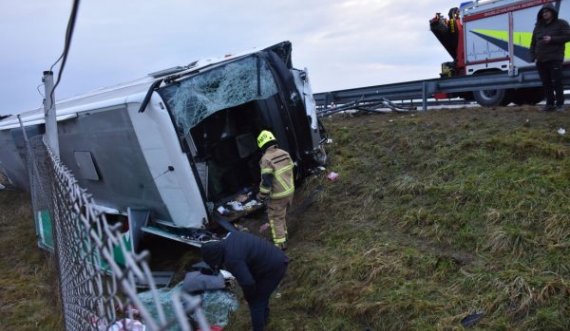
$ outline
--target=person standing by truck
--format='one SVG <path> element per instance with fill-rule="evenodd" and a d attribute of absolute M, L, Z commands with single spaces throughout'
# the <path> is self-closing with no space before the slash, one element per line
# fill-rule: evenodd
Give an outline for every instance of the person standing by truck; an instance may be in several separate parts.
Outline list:
<path fill-rule="evenodd" d="M 264 130 L 257 136 L 257 143 L 263 154 L 260 160 L 261 180 L 257 197 L 260 201 L 267 201 L 267 213 L 272 233 L 272 239 L 275 245 L 286 251 L 287 231 L 286 218 L 287 210 L 292 204 L 293 197 L 295 188 L 294 183 L 293 169 L 294 165 L 289 153 L 277 147 L 276 137 L 269 130 Z M 267 226 L 262 224 L 259 231 L 263 232 Z"/>
<path fill-rule="evenodd" d="M 565 43 L 570 41 L 570 26 L 567 21 L 558 18 L 558 12 L 552 4 L 545 4 L 538 13 L 535 27 L 532 36 L 530 50 L 531 59 L 536 62 L 537 69 L 545 91 L 546 105 L 542 111 L 564 111 L 564 89 L 562 81 L 562 64 L 564 60 L 565 47 Z"/>

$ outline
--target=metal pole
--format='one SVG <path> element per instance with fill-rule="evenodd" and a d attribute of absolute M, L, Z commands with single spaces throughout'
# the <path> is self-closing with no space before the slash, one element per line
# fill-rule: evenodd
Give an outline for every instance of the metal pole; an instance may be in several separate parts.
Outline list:
<path fill-rule="evenodd" d="M 424 81 L 422 85 L 422 109 L 423 111 L 427 111 L 427 82 Z"/>
<path fill-rule="evenodd" d="M 45 88 L 44 110 L 45 118 L 45 123 L 47 142 L 52 151 L 52 153 L 58 157 L 60 156 L 58 137 L 58 133 L 56 117 L 56 111 L 54 99 L 55 98 L 54 94 L 53 71 L 44 71 L 42 80 L 44 84 Z"/>
<path fill-rule="evenodd" d="M 20 126 L 20 127 L 22 131 L 25 143 L 28 144 L 28 137 L 24 126 L 22 121 L 21 116 L 19 113 L 17 116 Z M 26 147 L 29 147 L 27 144 Z"/>
<path fill-rule="evenodd" d="M 514 21 L 513 14 L 511 11 L 508 15 L 509 32 L 508 36 L 509 38 L 508 44 L 509 62 L 508 72 L 509 76 L 516 76 L 518 72 L 517 71 L 514 65 L 514 56 L 515 58 L 514 49 L 515 46 L 514 41 Z"/>

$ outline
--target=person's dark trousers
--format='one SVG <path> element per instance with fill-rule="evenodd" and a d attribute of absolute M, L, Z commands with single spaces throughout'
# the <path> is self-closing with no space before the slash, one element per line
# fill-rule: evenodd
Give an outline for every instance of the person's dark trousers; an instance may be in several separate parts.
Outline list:
<path fill-rule="evenodd" d="M 544 88 L 547 106 L 554 106 L 556 100 L 556 106 L 562 106 L 564 103 L 564 90 L 562 82 L 562 61 L 547 61 L 545 62 L 537 62 L 536 64 L 538 72 Z"/>
<path fill-rule="evenodd" d="M 261 280 L 256 280 L 256 293 L 254 298 L 248 303 L 249 305 L 253 331 L 263 331 L 268 320 L 269 316 L 269 300 L 271 295 L 279 285 L 285 274 L 287 267 L 287 263 L 283 263 L 282 266 L 271 275 Z"/>

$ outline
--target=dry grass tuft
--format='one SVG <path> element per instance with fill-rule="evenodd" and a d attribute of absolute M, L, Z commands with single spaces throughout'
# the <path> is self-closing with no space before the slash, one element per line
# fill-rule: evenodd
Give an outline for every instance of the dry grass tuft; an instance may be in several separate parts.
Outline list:
<path fill-rule="evenodd" d="M 396 194 L 402 195 L 409 194 L 414 195 L 419 195 L 425 192 L 429 186 L 425 183 L 416 179 L 411 176 L 407 175 L 402 175 L 394 180 L 390 187 L 391 187 Z"/>
<path fill-rule="evenodd" d="M 530 232 L 520 228 L 508 226 L 496 228 L 490 232 L 486 247 L 488 249 L 493 253 L 508 253 L 514 257 L 519 258 L 537 248 L 538 244 L 533 238 L 533 234 Z"/>
<path fill-rule="evenodd" d="M 564 299 L 570 298 L 570 281 L 563 279 L 554 279 L 545 284 L 543 288 L 539 292 L 537 296 L 537 302 L 544 304 L 550 302 L 555 296 L 560 296 Z"/>
<path fill-rule="evenodd" d="M 498 288 L 499 291 L 503 292 L 508 299 L 506 308 L 508 314 L 516 320 L 519 320 L 527 317 L 531 310 L 536 304 L 537 300 L 537 293 L 522 276 L 516 276 L 511 282 L 507 283 L 497 282 Z"/>
<path fill-rule="evenodd" d="M 504 218 L 504 217 L 503 213 L 499 210 L 494 208 L 489 208 L 487 211 L 486 215 L 487 221 L 488 219 L 489 224 L 497 224 L 501 222 Z"/>
<path fill-rule="evenodd" d="M 570 247 L 570 215 L 554 215 L 545 220 L 545 227 L 544 231 L 545 237 L 551 244 L 554 247 L 562 248 L 566 247 L 566 248 Z"/>

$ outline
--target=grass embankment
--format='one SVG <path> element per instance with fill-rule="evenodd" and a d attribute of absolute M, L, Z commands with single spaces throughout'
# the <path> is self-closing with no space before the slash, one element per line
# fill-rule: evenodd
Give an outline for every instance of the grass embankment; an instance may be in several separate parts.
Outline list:
<path fill-rule="evenodd" d="M 56 299 L 58 291 L 55 282 L 55 268 L 50 256 L 37 247 L 31 206 L 28 194 L 8 190 L 0 191 L 0 330 L 63 330 L 60 318 L 60 310 Z"/>
<path fill-rule="evenodd" d="M 474 313 L 483 314 L 472 330 L 570 330 L 570 132 L 563 136 L 556 132 L 560 127 L 570 131 L 570 114 L 546 114 L 536 112 L 534 108 L 502 108 L 497 110 L 473 109 L 432 111 L 424 113 L 372 115 L 328 119 L 324 122 L 334 142 L 328 146 L 330 164 L 327 170 L 340 173 L 339 180 L 331 182 L 323 175 L 310 179 L 296 195 L 299 202 L 317 187 L 323 188 L 311 208 L 291 216 L 289 250 L 292 261 L 286 278 L 280 289 L 281 297 L 272 299 L 271 330 L 462 330 L 462 319 Z M 3 330 L 59 330 L 50 261 L 36 246 L 31 211 L 26 195 L 3 190 L 0 194 L 0 271 L 0 323 Z M 227 330 L 247 330 L 249 326 L 248 306 L 242 304 Z M 197 256 L 192 251 L 178 271 L 182 274 Z"/>
<path fill-rule="evenodd" d="M 320 185 L 324 188 L 317 202 L 305 212 L 290 220 L 290 247 L 288 253 L 293 259 L 281 290 L 281 298 L 272 299 L 270 330 L 443 330 L 461 330 L 463 319 L 474 313 L 482 314 L 473 330 L 570 330 L 570 132 L 563 136 L 556 133 L 560 127 L 570 131 L 570 113 L 539 114 L 534 107 L 516 108 L 443 110 L 424 113 L 373 115 L 328 119 L 324 122 L 334 143 L 328 146 L 330 164 L 327 170 L 340 173 L 339 179 L 333 183 L 321 176 L 308 182 L 307 191 Z M 243 304 L 228 330 L 246 330 L 248 323 L 247 308 Z"/>

